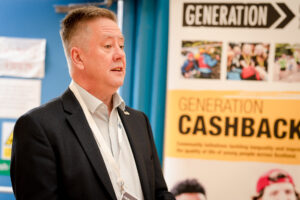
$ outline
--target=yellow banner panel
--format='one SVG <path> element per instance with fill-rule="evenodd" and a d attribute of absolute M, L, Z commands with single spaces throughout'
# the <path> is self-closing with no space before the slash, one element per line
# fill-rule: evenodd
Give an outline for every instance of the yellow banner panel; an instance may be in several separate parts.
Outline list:
<path fill-rule="evenodd" d="M 219 91 L 203 91 L 169 90 L 167 96 L 166 128 L 165 145 L 165 156 L 169 157 L 188 158 L 198 158 L 212 160 L 241 161 L 248 161 L 269 162 L 291 164 L 300 164 L 300 92 L 273 92 Z"/>

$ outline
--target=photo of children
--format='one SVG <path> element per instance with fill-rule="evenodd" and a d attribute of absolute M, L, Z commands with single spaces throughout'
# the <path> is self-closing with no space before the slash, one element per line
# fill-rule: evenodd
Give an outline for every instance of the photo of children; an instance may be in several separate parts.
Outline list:
<path fill-rule="evenodd" d="M 181 67 L 181 73 L 184 78 L 192 78 L 213 79 L 220 79 L 220 60 L 222 48 L 222 42 L 196 41 L 182 41 L 182 49 L 181 53 L 184 57 L 184 61 Z"/>
<path fill-rule="evenodd" d="M 274 81 L 291 82 L 300 82 L 300 44 L 276 44 L 275 57 L 274 77 Z"/>
<path fill-rule="evenodd" d="M 206 193 L 205 189 L 201 183 L 198 180 L 194 179 L 186 179 L 179 182 L 171 189 L 171 193 L 175 196 L 176 200 L 206 200 Z"/>
<path fill-rule="evenodd" d="M 268 64 L 269 48 L 269 44 L 259 43 L 229 43 L 228 47 L 227 56 L 227 80 L 259 80 L 266 81 L 268 78 Z"/>
<path fill-rule="evenodd" d="M 296 190 L 294 181 L 291 175 L 285 171 L 281 169 L 271 169 L 265 173 L 260 176 L 257 182 L 256 188 L 256 192 L 257 194 L 251 199 L 254 200 L 298 200 L 300 199 L 299 194 Z"/>

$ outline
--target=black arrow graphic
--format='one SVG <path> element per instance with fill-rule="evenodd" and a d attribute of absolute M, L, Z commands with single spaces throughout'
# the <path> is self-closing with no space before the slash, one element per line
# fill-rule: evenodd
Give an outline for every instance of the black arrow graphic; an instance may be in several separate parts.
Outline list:
<path fill-rule="evenodd" d="M 268 28 L 272 26 L 274 22 L 275 23 L 280 17 L 280 15 L 277 11 L 273 6 L 274 5 L 268 4 L 261 4 L 264 5 L 268 6 L 268 13 L 267 20 L 267 24 L 266 28 Z"/>
<path fill-rule="evenodd" d="M 281 29 L 285 27 L 296 15 L 289 9 L 285 3 L 276 3 L 279 8 L 275 7 L 270 3 L 204 3 L 193 3 L 184 3 L 183 10 L 183 17 L 182 26 L 201 27 L 213 27 L 236 28 L 270 28 L 275 22 L 279 21 L 281 16 L 278 9 L 281 9 L 285 16 L 284 18 L 276 28 Z M 261 14 L 260 11 L 261 10 L 266 14 Z M 258 17 L 261 21 L 257 20 Z M 214 18 L 214 21 L 211 19 Z M 260 19 L 264 19 L 263 21 Z"/>
<path fill-rule="evenodd" d="M 286 16 L 286 18 L 275 28 L 284 28 L 295 16 L 289 8 L 283 3 L 277 3 L 277 4 L 284 12 Z"/>

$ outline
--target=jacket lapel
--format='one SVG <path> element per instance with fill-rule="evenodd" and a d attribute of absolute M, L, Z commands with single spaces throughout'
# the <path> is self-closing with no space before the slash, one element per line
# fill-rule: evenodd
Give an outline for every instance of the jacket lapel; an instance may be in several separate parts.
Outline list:
<path fill-rule="evenodd" d="M 139 133 L 143 132 L 145 130 L 139 130 L 137 126 L 136 127 L 137 120 L 134 115 L 134 113 L 130 113 L 129 115 L 125 115 L 123 111 L 122 110 L 118 108 L 118 111 L 124 127 L 131 146 L 132 151 L 134 156 L 137 168 L 139 175 L 142 188 L 145 200 L 150 200 L 151 198 L 150 190 L 149 185 L 146 167 L 145 165 L 142 152 L 143 152 L 143 142 L 144 140 Z"/>
<path fill-rule="evenodd" d="M 83 112 L 77 100 L 69 88 L 62 96 L 62 100 L 65 110 L 67 114 L 67 119 L 73 129 L 76 136 L 80 143 L 90 162 L 92 166 L 96 172 L 99 178 L 102 182 L 104 186 L 109 193 L 112 199 L 117 199 L 115 195 L 113 187 L 111 182 L 102 156 L 99 149 L 92 132 L 90 128 Z"/>

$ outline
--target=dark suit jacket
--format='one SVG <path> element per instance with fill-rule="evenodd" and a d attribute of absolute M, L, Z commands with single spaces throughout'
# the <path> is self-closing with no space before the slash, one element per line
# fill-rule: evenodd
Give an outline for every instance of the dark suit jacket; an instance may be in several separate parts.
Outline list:
<path fill-rule="evenodd" d="M 116 199 L 112 185 L 107 170 L 100 152 L 90 128 L 82 110 L 77 100 L 69 88 L 62 96 L 46 104 L 27 113 L 18 119 L 15 126 L 12 151 L 11 170 L 11 177 L 13 189 L 17 200 L 53 200 L 51 199 L 97 200 Z M 168 191 L 163 176 L 154 143 L 151 128 L 148 120 L 144 113 L 125 107 L 131 115 L 124 115 L 123 111 L 119 110 L 119 114 L 125 129 L 134 155 L 145 200 L 170 199 L 175 199 Z"/>

